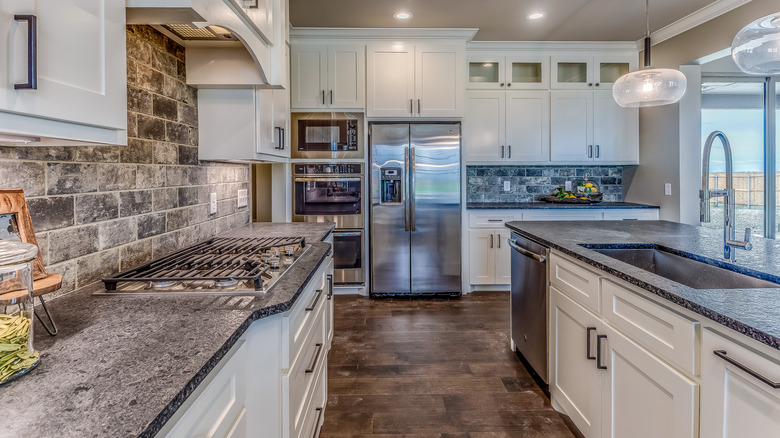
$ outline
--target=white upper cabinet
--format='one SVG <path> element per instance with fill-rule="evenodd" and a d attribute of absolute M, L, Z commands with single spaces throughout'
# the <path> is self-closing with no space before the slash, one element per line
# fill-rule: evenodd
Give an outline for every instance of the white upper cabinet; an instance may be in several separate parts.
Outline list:
<path fill-rule="evenodd" d="M 300 109 L 332 108 L 344 109 L 362 109 L 365 105 L 365 46 L 361 44 L 346 44 L 318 45 L 297 43 L 292 46 L 292 96 L 291 103 L 293 108 Z"/>
<path fill-rule="evenodd" d="M 465 44 L 447 43 L 381 43 L 367 45 L 367 82 L 366 113 L 367 117 L 459 117 L 463 116 Z"/>
<path fill-rule="evenodd" d="M 468 76 L 467 89 L 476 89 L 508 90 L 515 89 L 547 89 L 549 85 L 549 56 L 529 54 L 518 54 L 506 55 L 502 52 L 480 52 L 467 55 L 468 69 Z"/>
<path fill-rule="evenodd" d="M 69 141 L 127 144 L 126 92 L 125 1 L 91 0 L 50 0 L 22 1 L 0 0 L 0 65 L 0 133 L 42 138 L 40 144 L 65 144 Z M 33 59 L 37 50 L 37 70 L 28 68 L 28 60 Z M 37 82 L 37 88 L 31 88 L 30 82 Z"/>
<path fill-rule="evenodd" d="M 637 69 L 637 58 L 636 54 L 628 55 L 614 55 L 606 54 L 593 56 L 586 54 L 569 53 L 551 56 L 551 89 L 610 89 L 617 78 L 629 72 Z"/>
<path fill-rule="evenodd" d="M 463 133 L 464 153 L 466 161 L 504 161 L 506 156 L 505 146 L 506 132 L 505 116 L 506 110 L 506 93 L 500 92 L 478 91 L 468 91 L 467 96 L 465 115 L 463 125 Z"/>

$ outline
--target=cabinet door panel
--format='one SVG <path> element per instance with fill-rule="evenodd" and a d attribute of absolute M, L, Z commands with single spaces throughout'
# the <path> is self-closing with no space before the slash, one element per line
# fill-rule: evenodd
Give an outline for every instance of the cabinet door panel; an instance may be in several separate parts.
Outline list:
<path fill-rule="evenodd" d="M 681 374 L 607 325 L 605 324 L 606 346 L 602 344 L 602 364 L 607 367 L 603 391 L 603 428 L 602 437 L 617 438 L 629 437 L 636 438 L 693 438 L 697 437 L 698 385 Z"/>
<path fill-rule="evenodd" d="M 493 234 L 493 230 L 471 230 L 469 233 L 469 274 L 470 284 L 494 284 L 495 244 L 495 238 Z"/>
<path fill-rule="evenodd" d="M 292 108 L 320 108 L 325 106 L 323 99 L 323 92 L 326 92 L 327 84 L 327 71 L 328 53 L 327 46 L 311 45 L 293 45 L 291 49 L 291 104 Z"/>
<path fill-rule="evenodd" d="M 462 111 L 464 90 L 463 69 L 465 53 L 465 47 L 461 46 L 435 45 L 417 45 L 415 52 L 415 97 L 417 101 L 415 105 L 416 115 L 424 117 L 457 117 L 462 116 Z"/>
<path fill-rule="evenodd" d="M 591 354 L 595 355 L 596 332 L 587 328 L 600 329 L 601 325 L 597 317 L 554 288 L 550 286 L 550 331 L 549 340 L 550 362 L 550 390 L 552 398 L 559 404 L 586 438 L 599 437 L 601 430 L 601 373 L 597 370 L 595 361 L 588 359 L 587 342 L 589 334 L 591 338 Z"/>
<path fill-rule="evenodd" d="M 597 161 L 638 163 L 638 108 L 622 108 L 615 102 L 611 91 L 593 91 L 593 129 L 594 159 Z"/>
<path fill-rule="evenodd" d="M 328 50 L 328 94 L 326 104 L 331 108 L 363 108 L 365 104 L 365 45 L 351 45 L 349 46 L 330 46 Z"/>
<path fill-rule="evenodd" d="M 413 107 L 414 91 L 414 46 L 410 44 L 399 44 L 389 45 L 381 44 L 367 46 L 367 78 L 366 113 L 367 117 L 409 117 L 416 113 L 416 108 Z"/>
<path fill-rule="evenodd" d="M 772 388 L 714 354 L 715 350 L 724 350 L 729 357 L 774 381 L 780 381 L 780 363 L 708 330 L 703 330 L 701 358 L 702 369 L 701 410 L 701 437 L 736 438 L 740 437 L 763 438 L 776 437 L 780 428 L 780 390 Z"/>
<path fill-rule="evenodd" d="M 259 153 L 275 155 L 282 151 L 275 149 L 275 145 L 274 112 L 274 99 L 273 90 L 264 89 L 256 91 L 256 113 L 257 138 L 256 151 Z"/>
<path fill-rule="evenodd" d="M 506 240 L 510 237 L 511 233 L 508 229 L 497 229 L 495 232 L 495 264 L 495 284 L 511 284 L 511 254 L 509 245 Z"/>
<path fill-rule="evenodd" d="M 574 53 L 570 54 L 551 57 L 551 83 L 550 88 L 555 89 L 585 89 L 592 88 L 593 82 L 593 67 L 592 69 L 593 58 L 589 56 Z"/>
<path fill-rule="evenodd" d="M 464 123 L 464 137 L 465 155 L 467 161 L 495 161 L 502 160 L 500 148 L 505 147 L 505 92 L 469 92 Z"/>
<path fill-rule="evenodd" d="M 551 161 L 567 161 L 571 162 L 592 161 L 592 148 L 593 92 L 587 91 L 551 91 Z"/>
<path fill-rule="evenodd" d="M 253 89 L 199 89 L 198 93 L 199 147 L 199 158 L 203 160 L 218 159 L 246 159 L 248 153 L 253 154 L 256 141 L 257 129 L 257 123 L 255 116 L 256 95 Z"/>
<path fill-rule="evenodd" d="M 17 2 L 5 0 L 0 2 L 0 21 L 3 25 L 4 41 L 0 48 L 0 61 L 3 65 L 0 74 L 0 112 L 18 113 L 109 128 L 126 129 L 125 3 L 106 0 L 44 0 Z M 12 19 L 15 14 L 29 14 L 37 16 L 37 56 L 38 62 L 37 89 L 14 89 L 13 84 L 27 82 L 28 43 L 27 39 L 28 23 Z M 78 110 L 74 110 L 74 103 L 78 104 Z"/>
<path fill-rule="evenodd" d="M 549 105 L 549 91 L 527 91 L 523 92 L 506 92 L 506 125 L 507 161 L 546 161 L 550 160 L 549 147 L 549 134 L 550 130 L 549 119 L 550 110 Z"/>

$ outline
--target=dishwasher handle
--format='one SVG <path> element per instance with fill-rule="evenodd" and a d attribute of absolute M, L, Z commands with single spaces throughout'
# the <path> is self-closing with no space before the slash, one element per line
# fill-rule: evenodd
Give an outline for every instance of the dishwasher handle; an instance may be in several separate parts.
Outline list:
<path fill-rule="evenodd" d="M 519 246 L 516 242 L 516 240 L 508 239 L 508 243 L 512 249 L 516 251 L 520 254 L 533 259 L 540 263 L 544 263 L 547 261 L 547 257 L 527 250 Z"/>

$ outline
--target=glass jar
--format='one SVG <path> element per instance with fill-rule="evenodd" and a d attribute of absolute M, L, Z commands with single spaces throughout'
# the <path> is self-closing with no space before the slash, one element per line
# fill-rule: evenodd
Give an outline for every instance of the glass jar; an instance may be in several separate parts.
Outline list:
<path fill-rule="evenodd" d="M 25 374 L 39 364 L 39 355 L 33 346 L 33 265 L 38 249 L 35 245 L 19 242 L 0 240 L 0 385 L 7 383 Z"/>

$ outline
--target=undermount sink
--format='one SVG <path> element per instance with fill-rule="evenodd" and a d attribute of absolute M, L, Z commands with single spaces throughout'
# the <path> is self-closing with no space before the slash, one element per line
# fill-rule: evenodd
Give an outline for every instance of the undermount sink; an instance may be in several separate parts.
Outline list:
<path fill-rule="evenodd" d="M 660 276 L 695 289 L 739 289 L 762 288 L 780 288 L 780 278 L 773 278 L 774 282 L 752 276 L 749 274 L 767 276 L 758 272 L 731 265 L 721 261 L 696 256 L 699 260 L 693 258 L 690 254 L 653 244 L 580 244 L 580 246 L 594 251 Z M 734 267 L 748 273 L 735 272 Z"/>

